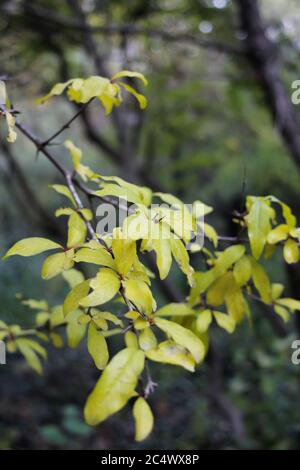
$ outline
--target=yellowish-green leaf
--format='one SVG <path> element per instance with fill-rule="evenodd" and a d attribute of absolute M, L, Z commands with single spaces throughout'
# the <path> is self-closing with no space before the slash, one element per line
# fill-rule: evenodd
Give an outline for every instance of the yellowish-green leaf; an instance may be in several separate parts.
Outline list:
<path fill-rule="evenodd" d="M 235 324 L 236 326 L 234 319 L 230 316 L 221 312 L 213 311 L 213 314 L 216 321 L 219 326 L 224 329 L 229 333 L 233 333 L 235 329 Z"/>
<path fill-rule="evenodd" d="M 17 255 L 26 257 L 36 255 L 49 250 L 58 249 L 62 249 L 61 245 L 50 240 L 43 238 L 35 237 L 30 238 L 26 238 L 17 242 L 9 249 L 3 259 L 5 259 L 11 256 Z"/>
<path fill-rule="evenodd" d="M 244 255 L 245 251 L 245 247 L 242 245 L 234 245 L 230 247 L 229 247 L 219 254 L 218 258 L 215 263 L 213 270 L 215 276 L 220 276 L 226 273 L 226 271 Z"/>
<path fill-rule="evenodd" d="M 195 313 L 193 309 L 188 304 L 184 303 L 171 303 L 166 305 L 160 309 L 156 311 L 155 316 L 187 316 L 194 315 Z"/>
<path fill-rule="evenodd" d="M 147 438 L 151 432 L 153 428 L 154 420 L 152 412 L 150 407 L 144 398 L 140 397 L 135 401 L 133 408 L 133 414 L 135 421 L 135 440 L 139 442 Z"/>
<path fill-rule="evenodd" d="M 205 350 L 204 346 L 202 342 L 193 332 L 174 322 L 160 318 L 156 318 L 155 323 L 157 327 L 163 331 L 172 338 L 175 342 L 184 347 L 190 352 L 197 363 L 201 362 L 203 359 L 205 354 Z"/>
<path fill-rule="evenodd" d="M 86 248 L 82 248 L 77 251 L 73 261 L 82 262 L 99 265 L 105 266 L 113 269 L 117 267 L 110 253 L 103 247 L 99 245 L 97 250 Z"/>
<path fill-rule="evenodd" d="M 54 277 L 63 271 L 64 269 L 66 258 L 66 254 L 64 253 L 56 253 L 46 258 L 42 266 L 41 275 L 42 279 L 48 280 Z"/>
<path fill-rule="evenodd" d="M 287 309 L 284 307 L 280 305 L 275 305 L 274 310 L 282 319 L 284 322 L 288 322 L 290 319 L 290 315 Z"/>
<path fill-rule="evenodd" d="M 86 324 L 80 322 L 80 317 L 82 317 L 83 316 L 80 310 L 76 310 L 71 312 L 68 316 L 68 323 L 66 329 L 68 344 L 70 348 L 77 348 L 84 336 L 86 331 Z M 91 318 L 87 315 L 84 316 L 88 317 L 89 319 Z"/>
<path fill-rule="evenodd" d="M 147 315 L 151 314 L 152 312 L 156 310 L 156 303 L 152 295 L 151 291 L 146 283 L 139 281 L 130 279 L 123 282 L 123 285 L 125 289 L 125 295 L 134 306 L 141 310 Z"/>
<path fill-rule="evenodd" d="M 187 349 L 173 341 L 167 341 L 160 343 L 159 348 L 145 351 L 145 354 L 147 358 L 153 361 L 163 363 L 181 366 L 187 370 L 194 372 L 195 368 L 195 361 L 192 355 L 188 351 Z"/>
<path fill-rule="evenodd" d="M 245 286 L 249 281 L 251 277 L 252 273 L 252 267 L 251 262 L 248 256 L 244 255 L 236 262 L 233 269 L 233 273 L 235 280 L 239 286 Z"/>
<path fill-rule="evenodd" d="M 196 329 L 201 333 L 203 333 L 207 331 L 212 321 L 212 315 L 210 310 L 209 309 L 205 309 L 197 315 L 196 324 Z"/>
<path fill-rule="evenodd" d="M 116 273 L 112 270 L 108 268 L 101 268 L 98 273 L 96 277 L 90 282 L 90 286 L 94 289 L 92 293 L 80 301 L 80 305 L 86 307 L 90 307 L 100 305 L 110 300 L 116 295 L 120 288 L 120 280 Z"/>
<path fill-rule="evenodd" d="M 147 327 L 143 329 L 139 335 L 139 339 L 138 337 L 140 347 L 144 350 L 155 349 L 157 346 L 157 340 L 155 335 L 153 332 L 151 327 Z"/>
<path fill-rule="evenodd" d="M 271 303 L 271 286 L 270 281 L 263 267 L 253 258 L 251 258 L 252 268 L 252 272 L 253 282 L 256 288 L 259 293 L 262 300 L 267 304 Z"/>
<path fill-rule="evenodd" d="M 125 340 L 125 344 L 127 348 L 139 349 L 137 335 L 132 331 L 127 331 L 125 334 L 124 338 Z"/>
<path fill-rule="evenodd" d="M 139 104 L 141 109 L 145 109 L 147 106 L 147 100 L 145 96 L 137 92 L 134 88 L 127 84 L 122 82 L 120 82 L 119 85 L 121 86 L 136 98 Z"/>
<path fill-rule="evenodd" d="M 114 232 L 117 238 L 112 239 L 112 249 L 114 254 L 116 267 L 118 272 L 124 276 L 126 276 L 130 270 L 133 264 L 134 260 L 136 256 L 136 242 L 129 239 L 121 238 L 121 233 Z"/>
<path fill-rule="evenodd" d="M 88 350 L 93 359 L 95 364 L 98 369 L 103 370 L 107 364 L 109 359 L 109 355 L 106 341 L 102 333 L 96 327 L 92 321 L 89 325 L 88 334 Z"/>
<path fill-rule="evenodd" d="M 282 225 L 279 225 L 268 233 L 267 240 L 269 244 L 275 244 L 279 242 L 287 239 L 289 231 L 289 229 L 288 225 L 284 224 L 280 224 Z"/>
<path fill-rule="evenodd" d="M 255 259 L 259 259 L 264 248 L 268 235 L 271 230 L 271 224 L 270 222 L 273 216 L 273 211 L 268 202 L 263 198 L 255 198 L 255 199 L 246 218 L 248 227 L 248 232 L 252 253 Z"/>
<path fill-rule="evenodd" d="M 146 87 L 148 84 L 148 82 L 144 75 L 141 73 L 132 71 L 124 70 L 119 72 L 118 72 L 112 76 L 111 80 L 114 81 L 115 81 L 121 78 L 137 78 L 141 80 L 144 84 Z"/>
<path fill-rule="evenodd" d="M 80 215 L 75 212 L 74 211 L 69 218 L 68 223 L 68 238 L 67 245 L 69 248 L 72 247 L 74 248 L 83 244 L 85 241 L 87 233 L 87 229 L 86 224 Z"/>
<path fill-rule="evenodd" d="M 289 298 L 280 298 L 282 299 L 278 299 L 276 303 L 286 307 L 294 313 L 296 311 L 300 311 L 300 301 L 295 299 Z"/>
<path fill-rule="evenodd" d="M 67 186 L 59 184 L 50 185 L 50 187 L 58 193 L 65 196 L 66 197 L 70 200 L 74 207 L 76 206 L 74 199 L 71 192 Z"/>
<path fill-rule="evenodd" d="M 156 263 L 159 271 L 160 279 L 165 279 L 167 276 L 170 270 L 172 262 L 170 240 L 162 239 L 160 240 L 153 240 L 152 245 L 153 248 L 156 254 Z"/>
<path fill-rule="evenodd" d="M 90 280 L 86 280 L 74 286 L 65 299 L 63 306 L 63 311 L 65 316 L 72 311 L 77 309 L 81 300 L 86 297 L 89 291 L 90 287 L 89 288 Z"/>
<path fill-rule="evenodd" d="M 283 253 L 285 261 L 289 264 L 297 263 L 299 260 L 299 248 L 297 244 L 294 240 L 290 239 L 289 239 L 284 243 Z"/>
<path fill-rule="evenodd" d="M 139 377 L 143 370 L 144 366 L 144 354 L 141 350 L 137 350 L 132 348 L 126 348 L 115 355 L 103 372 L 97 384 L 87 400 L 84 411 L 85 419 L 89 425 L 96 425 L 104 420 L 124 407 L 130 398 L 135 394 L 135 390 Z"/>
<path fill-rule="evenodd" d="M 189 284 L 192 287 L 194 284 L 194 271 L 192 267 L 189 263 L 189 256 L 187 250 L 185 246 L 181 240 L 176 238 L 171 238 L 171 241 L 170 239 L 172 253 L 175 259 L 183 273 L 186 274 Z"/>

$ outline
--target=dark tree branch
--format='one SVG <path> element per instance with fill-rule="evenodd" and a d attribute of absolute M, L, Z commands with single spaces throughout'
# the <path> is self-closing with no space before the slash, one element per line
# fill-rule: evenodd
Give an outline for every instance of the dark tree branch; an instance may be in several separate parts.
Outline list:
<path fill-rule="evenodd" d="M 279 52 L 275 44 L 271 42 L 266 33 L 266 29 L 262 19 L 257 0 L 235 0 L 238 7 L 241 26 L 247 35 L 245 40 L 246 50 L 246 55 L 265 96 L 266 102 L 271 112 L 280 135 L 296 164 L 300 167 L 300 123 L 296 111 L 289 95 L 285 88 L 280 75 L 280 65 Z"/>

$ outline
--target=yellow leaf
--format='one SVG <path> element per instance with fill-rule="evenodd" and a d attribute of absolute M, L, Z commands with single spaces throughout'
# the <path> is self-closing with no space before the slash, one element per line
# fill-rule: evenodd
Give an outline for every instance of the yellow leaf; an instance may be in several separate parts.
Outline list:
<path fill-rule="evenodd" d="M 58 249 L 62 249 L 61 245 L 58 244 L 50 240 L 43 238 L 35 237 L 27 238 L 19 241 L 11 247 L 3 258 L 5 259 L 11 256 L 17 255 L 26 257 L 36 255 L 49 250 Z"/>
<path fill-rule="evenodd" d="M 124 407 L 128 401 L 134 394 L 138 379 L 144 368 L 144 353 L 140 350 L 130 348 L 126 348 L 115 355 L 103 372 L 97 384 L 87 400 L 84 411 L 85 419 L 89 425 L 96 425 L 104 420 Z"/>
<path fill-rule="evenodd" d="M 98 369 L 103 370 L 107 364 L 109 359 L 109 355 L 106 341 L 102 333 L 97 329 L 95 325 L 94 325 L 92 321 L 89 325 L 88 334 L 88 350 L 93 359 L 95 364 Z"/>
<path fill-rule="evenodd" d="M 115 272 L 108 268 L 101 268 L 98 273 L 96 277 L 90 282 L 90 286 L 94 289 L 92 293 L 80 301 L 80 305 L 86 307 L 90 307 L 100 305 L 110 300 L 116 295 L 120 288 L 120 280 Z"/>
<path fill-rule="evenodd" d="M 155 322 L 156 326 L 170 336 L 175 342 L 184 347 L 190 352 L 197 363 L 201 362 L 203 359 L 205 354 L 205 350 L 204 346 L 202 342 L 193 332 L 174 322 L 156 317 Z"/>
<path fill-rule="evenodd" d="M 294 240 L 290 239 L 289 239 L 284 243 L 283 253 L 285 261 L 289 264 L 297 263 L 299 260 L 299 249 L 297 244 Z"/>
<path fill-rule="evenodd" d="M 135 421 L 135 440 L 139 442 L 145 440 L 151 432 L 153 428 L 154 420 L 152 412 L 148 404 L 143 397 L 139 397 L 135 402 L 133 409 L 133 414 Z"/>

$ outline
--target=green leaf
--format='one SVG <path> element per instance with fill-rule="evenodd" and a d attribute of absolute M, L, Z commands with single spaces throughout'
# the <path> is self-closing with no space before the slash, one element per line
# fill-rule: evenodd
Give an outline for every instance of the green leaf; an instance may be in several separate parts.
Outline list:
<path fill-rule="evenodd" d="M 126 348 L 115 355 L 103 372 L 97 384 L 87 400 L 84 411 L 85 419 L 89 425 L 96 425 L 104 420 L 124 407 L 128 401 L 134 394 L 138 379 L 144 368 L 144 353 L 140 350 L 130 348 Z"/>
<path fill-rule="evenodd" d="M 44 238 L 36 237 L 28 238 L 19 241 L 12 246 L 7 252 L 3 259 L 5 259 L 11 256 L 17 255 L 25 257 L 36 255 L 49 250 L 58 249 L 62 249 L 62 246 L 50 240 Z"/>
<path fill-rule="evenodd" d="M 153 429 L 154 419 L 152 412 L 150 407 L 144 398 L 140 397 L 135 401 L 133 408 L 133 414 L 135 421 L 135 440 L 139 442 L 147 438 Z"/>
<path fill-rule="evenodd" d="M 106 341 L 103 335 L 96 327 L 92 321 L 89 325 L 88 334 L 88 350 L 93 359 L 95 364 L 98 369 L 103 370 L 107 364 L 109 359 L 109 355 Z"/>
<path fill-rule="evenodd" d="M 255 198 L 255 199 L 246 218 L 247 223 L 248 227 L 248 232 L 252 253 L 255 259 L 259 259 L 264 248 L 268 235 L 271 230 L 271 224 L 270 222 L 273 216 L 273 211 L 268 202 L 263 198 Z"/>
<path fill-rule="evenodd" d="M 101 268 L 98 273 L 96 277 L 90 282 L 90 286 L 94 289 L 92 293 L 80 301 L 80 305 L 86 307 L 90 307 L 100 305 L 109 301 L 116 295 L 119 290 L 121 285 L 120 280 L 116 273 L 112 270 L 108 268 Z"/>
<path fill-rule="evenodd" d="M 205 352 L 204 346 L 202 342 L 193 332 L 174 322 L 156 317 L 155 322 L 156 326 L 170 336 L 175 342 L 184 347 L 190 352 L 197 363 L 201 362 L 204 358 Z"/>
<path fill-rule="evenodd" d="M 299 260 L 299 249 L 297 244 L 294 240 L 290 239 L 289 239 L 284 243 L 283 253 L 285 261 L 289 264 L 297 263 Z"/>

